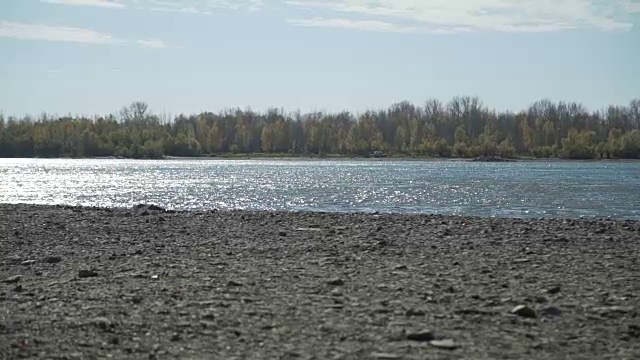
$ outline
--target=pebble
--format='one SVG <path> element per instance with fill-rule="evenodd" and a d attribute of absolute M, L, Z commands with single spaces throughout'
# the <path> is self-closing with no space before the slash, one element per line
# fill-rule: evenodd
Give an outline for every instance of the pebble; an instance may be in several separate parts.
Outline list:
<path fill-rule="evenodd" d="M 510 313 L 517 315 L 521 317 L 530 318 L 537 318 L 537 314 L 536 314 L 535 310 L 525 305 L 518 305 L 512 309 Z"/>
<path fill-rule="evenodd" d="M 334 278 L 327 281 L 328 286 L 329 285 L 336 286 L 341 286 L 345 285 L 345 283 L 342 279 L 338 278 Z"/>
<path fill-rule="evenodd" d="M 16 283 L 20 281 L 22 277 L 21 275 L 16 275 L 9 277 L 4 280 L 3 281 L 3 282 L 8 283 Z"/>
<path fill-rule="evenodd" d="M 452 350 L 457 348 L 458 347 L 456 343 L 452 340 L 450 339 L 446 339 L 442 340 L 430 340 L 429 345 L 439 348 Z"/>
<path fill-rule="evenodd" d="M 165 211 L 165 209 L 156 205 L 151 204 L 151 205 L 148 206 L 147 209 L 153 211 Z"/>
<path fill-rule="evenodd" d="M 553 316 L 551 317 L 561 316 L 562 314 L 562 310 L 554 306 L 548 306 L 550 307 L 546 307 L 540 311 L 543 316 Z"/>
<path fill-rule="evenodd" d="M 402 358 L 398 355 L 389 353 L 377 353 L 375 352 L 371 354 L 371 358 L 373 359 L 382 360 L 393 360 L 400 359 Z"/>
<path fill-rule="evenodd" d="M 421 331 L 423 332 L 408 333 L 406 336 L 407 339 L 413 341 L 417 341 L 422 342 L 431 341 L 436 339 L 435 335 L 430 331 Z"/>
<path fill-rule="evenodd" d="M 551 294 L 556 294 L 560 292 L 561 290 L 560 286 L 556 286 L 554 287 L 553 287 L 547 290 L 548 293 Z"/>
<path fill-rule="evenodd" d="M 405 315 L 408 316 L 422 316 L 426 315 L 426 312 L 423 310 L 414 309 L 410 309 L 406 311 Z"/>
<path fill-rule="evenodd" d="M 106 331 L 106 330 L 110 329 L 113 325 L 109 319 L 105 317 L 98 317 L 91 320 L 91 323 L 101 329 Z"/>
<path fill-rule="evenodd" d="M 536 302 L 540 304 L 547 303 L 548 301 L 548 299 L 546 297 L 542 296 L 537 296 L 535 299 Z"/>
<path fill-rule="evenodd" d="M 98 275 L 98 273 L 92 270 L 88 270 L 84 269 L 78 271 L 78 277 L 82 278 L 97 277 Z"/>
<path fill-rule="evenodd" d="M 48 256 L 44 258 L 43 261 L 45 263 L 53 264 L 58 263 L 62 261 L 62 257 L 58 256 Z"/>

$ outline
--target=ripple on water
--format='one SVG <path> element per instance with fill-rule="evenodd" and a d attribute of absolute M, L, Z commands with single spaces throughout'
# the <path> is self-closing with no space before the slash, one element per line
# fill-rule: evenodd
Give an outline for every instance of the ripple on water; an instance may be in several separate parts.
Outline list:
<path fill-rule="evenodd" d="M 144 201 L 175 209 L 227 209 L 392 212 L 406 212 L 518 217 L 607 217 L 640 219 L 640 163 L 555 162 L 481 163 L 437 161 L 303 161 L 251 160 L 235 161 L 213 160 L 140 161 L 126 160 L 11 159 L 0 159 L 0 202 L 105 206 L 130 206 Z"/>

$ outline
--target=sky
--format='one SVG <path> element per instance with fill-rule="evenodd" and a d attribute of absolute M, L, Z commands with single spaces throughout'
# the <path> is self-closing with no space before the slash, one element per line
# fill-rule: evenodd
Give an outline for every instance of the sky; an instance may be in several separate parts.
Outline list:
<path fill-rule="evenodd" d="M 610 104 L 623 105 L 640 96 L 640 0 L 237 0 L 0 0 L 0 112 L 6 115 L 70 114 L 87 115 L 115 113 L 123 106 L 135 101 L 145 101 L 154 113 L 187 114 L 241 107 L 260 111 L 275 107 L 293 111 L 360 111 L 383 108 L 405 99 L 419 106 L 432 97 L 446 102 L 456 95 L 478 96 L 490 109 L 519 111 L 537 100 L 576 101 L 595 111 Z"/>

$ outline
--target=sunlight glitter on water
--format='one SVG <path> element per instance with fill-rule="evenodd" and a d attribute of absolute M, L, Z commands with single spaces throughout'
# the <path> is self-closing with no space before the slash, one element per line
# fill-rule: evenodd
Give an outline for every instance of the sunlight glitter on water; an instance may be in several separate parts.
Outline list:
<path fill-rule="evenodd" d="M 240 209 L 273 210 L 410 212 L 515 217 L 608 217 L 640 219 L 640 163 L 555 162 L 477 163 L 453 161 L 390 161 L 341 160 L 335 161 L 245 160 L 240 161 L 200 160 L 139 161 L 129 160 L 0 159 L 0 202 L 128 207 L 138 203 L 147 202 L 174 209 Z"/>

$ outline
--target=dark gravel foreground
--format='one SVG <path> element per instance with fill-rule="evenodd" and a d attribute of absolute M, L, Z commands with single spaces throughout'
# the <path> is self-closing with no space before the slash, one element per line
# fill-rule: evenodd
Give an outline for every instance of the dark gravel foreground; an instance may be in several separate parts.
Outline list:
<path fill-rule="evenodd" d="M 640 222 L 625 221 L 522 220 L 436 216 L 243 212 L 168 212 L 149 209 L 106 209 L 0 204 L 0 358 L 91 359 L 109 357 L 119 359 L 626 359 L 640 359 Z"/>

